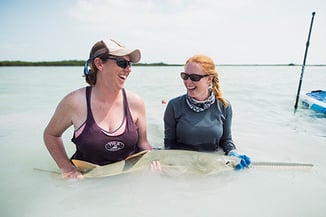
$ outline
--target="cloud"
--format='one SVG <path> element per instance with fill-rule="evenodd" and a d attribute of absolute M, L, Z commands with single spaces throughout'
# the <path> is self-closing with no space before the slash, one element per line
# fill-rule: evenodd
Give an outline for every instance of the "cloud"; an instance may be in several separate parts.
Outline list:
<path fill-rule="evenodd" d="M 99 0 L 94 1 L 80 0 L 75 7 L 71 9 L 70 14 L 73 18 L 81 22 L 89 32 L 100 32 L 104 35 L 117 36 L 119 41 L 128 41 L 139 42 L 144 52 L 150 54 L 152 59 L 157 60 L 183 62 L 188 55 L 199 52 L 206 52 L 212 55 L 216 52 L 209 51 L 220 47 L 224 47 L 228 45 L 227 38 L 233 38 L 232 45 L 238 40 L 239 34 L 245 35 L 245 28 L 251 25 L 250 19 L 245 16 L 240 19 L 241 23 L 239 24 L 238 14 L 247 8 L 252 8 L 254 5 L 252 0 L 231 2 L 227 0 L 220 1 L 194 0 L 190 1 L 180 0 L 154 1 L 156 0 L 127 0 L 123 1 Z"/>
<path fill-rule="evenodd" d="M 237 10 L 244 10 L 246 6 L 245 2 L 247 2 L 250 6 L 252 1 L 239 1 L 236 3 L 227 0 L 219 1 L 209 1 L 205 0 L 201 1 L 195 0 L 190 1 L 180 0 L 169 0 L 165 1 L 151 0 L 127 0 L 123 1 L 101 0 L 90 1 L 84 0 L 79 0 L 74 8 L 72 8 L 70 13 L 72 17 L 86 24 L 88 28 L 98 28 L 96 29 L 106 28 L 110 26 L 117 28 L 125 28 L 129 27 L 140 28 L 151 28 L 158 29 L 167 26 L 173 28 L 181 28 L 185 26 L 188 27 L 195 24 L 197 28 L 209 27 L 209 26 L 217 23 L 221 20 L 228 19 L 226 11 L 231 10 L 237 12 Z"/>

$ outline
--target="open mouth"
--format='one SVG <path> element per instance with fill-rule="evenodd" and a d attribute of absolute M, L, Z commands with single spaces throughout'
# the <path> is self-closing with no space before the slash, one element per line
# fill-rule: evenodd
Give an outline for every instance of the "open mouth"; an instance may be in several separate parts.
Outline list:
<path fill-rule="evenodd" d="M 124 80 L 128 78 L 127 77 L 126 75 L 119 75 L 120 78 Z"/>
<path fill-rule="evenodd" d="M 196 87 L 192 86 L 191 87 L 187 87 L 188 92 L 189 91 L 192 91 L 196 89 Z"/>

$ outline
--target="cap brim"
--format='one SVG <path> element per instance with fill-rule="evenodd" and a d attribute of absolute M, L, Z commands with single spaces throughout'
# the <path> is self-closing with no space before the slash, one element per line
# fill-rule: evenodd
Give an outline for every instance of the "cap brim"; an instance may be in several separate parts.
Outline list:
<path fill-rule="evenodd" d="M 141 54 L 139 49 L 128 49 L 124 48 L 124 49 L 115 50 L 110 52 L 111 55 L 118 56 L 127 56 L 125 55 L 129 56 L 130 60 L 132 63 L 136 63 L 140 61 L 141 57 Z"/>

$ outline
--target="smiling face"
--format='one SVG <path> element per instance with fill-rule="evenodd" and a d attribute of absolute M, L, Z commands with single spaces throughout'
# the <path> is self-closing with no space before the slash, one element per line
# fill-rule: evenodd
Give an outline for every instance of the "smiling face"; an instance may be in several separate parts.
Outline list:
<path fill-rule="evenodd" d="M 128 56 L 125 56 L 121 57 L 113 57 L 112 59 L 108 59 L 109 65 L 112 67 L 110 67 L 112 70 L 114 78 L 116 74 L 122 83 L 123 82 L 127 79 L 131 71 L 131 66 L 126 64 L 126 62 L 128 62 L 130 61 L 130 57 Z M 118 63 L 125 62 L 125 66 L 126 67 L 123 67 Z"/>
<path fill-rule="evenodd" d="M 208 88 L 211 83 L 212 78 L 210 77 L 212 76 L 202 77 L 199 81 L 193 81 L 189 78 L 186 80 L 184 80 L 184 84 L 187 90 L 188 95 L 194 98 L 199 101 L 203 101 L 207 99 L 209 95 L 209 93 Z M 190 62 L 185 65 L 185 73 L 190 74 L 207 75 L 207 73 L 203 71 L 203 70 L 200 64 L 195 62 Z"/>
<path fill-rule="evenodd" d="M 131 71 L 131 66 L 127 64 L 125 68 L 121 67 L 121 61 L 123 59 L 127 61 L 131 60 L 130 59 L 129 56 L 118 57 L 110 56 L 110 58 L 105 58 L 103 59 L 97 58 L 94 60 L 98 69 L 98 79 L 97 83 L 100 83 L 111 88 L 115 88 L 119 89 L 123 88 L 123 86 L 125 81 L 128 77 Z M 120 63 L 117 62 L 120 61 Z"/>

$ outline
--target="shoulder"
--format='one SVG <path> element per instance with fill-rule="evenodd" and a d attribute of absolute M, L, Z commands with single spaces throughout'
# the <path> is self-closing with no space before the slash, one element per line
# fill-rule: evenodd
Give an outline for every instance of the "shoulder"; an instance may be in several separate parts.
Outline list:
<path fill-rule="evenodd" d="M 170 101 L 169 99 L 168 105 L 181 105 L 183 101 L 184 103 L 186 99 L 186 94 L 182 95 L 181 95 L 171 99 Z"/>
<path fill-rule="evenodd" d="M 82 99 L 86 99 L 86 87 L 84 87 L 79 89 L 78 89 L 71 92 L 64 96 L 64 99 L 63 97 L 62 101 L 74 104 L 75 103 L 81 100 Z"/>
<path fill-rule="evenodd" d="M 222 102 L 222 101 L 217 99 L 216 101 L 219 106 L 223 106 L 225 108 L 231 108 L 232 107 L 230 101 L 224 98 L 224 99 L 227 103 L 227 106 L 224 106 Z"/>
<path fill-rule="evenodd" d="M 137 94 L 131 91 L 125 89 L 125 92 L 126 94 L 129 107 L 137 108 L 144 107 L 144 100 Z"/>
<path fill-rule="evenodd" d="M 51 128 L 56 127 L 61 128 L 62 126 L 69 127 L 72 123 L 76 126 L 83 120 L 85 119 L 86 107 L 85 87 L 71 92 L 64 96 L 57 106 L 55 111 L 53 115 L 51 123 L 52 123 Z"/>
<path fill-rule="evenodd" d="M 186 94 L 179 96 L 174 98 L 170 100 L 169 101 L 166 107 L 165 111 L 165 115 L 169 115 L 173 113 L 176 115 L 176 114 L 180 114 L 186 111 L 184 108 L 185 108 L 186 104 Z"/>
<path fill-rule="evenodd" d="M 86 103 L 86 88 L 84 87 L 79 89 L 78 89 L 71 92 L 64 96 L 63 98 L 59 104 L 60 107 L 63 107 L 67 109 L 75 109 L 80 108 L 81 105 L 85 105 Z"/>
<path fill-rule="evenodd" d="M 229 101 L 226 99 L 225 99 L 227 102 L 228 103 L 227 106 L 223 106 L 225 105 L 219 100 L 216 100 L 217 109 L 221 111 L 223 114 L 227 115 L 232 114 L 232 107 L 230 101 Z"/>

